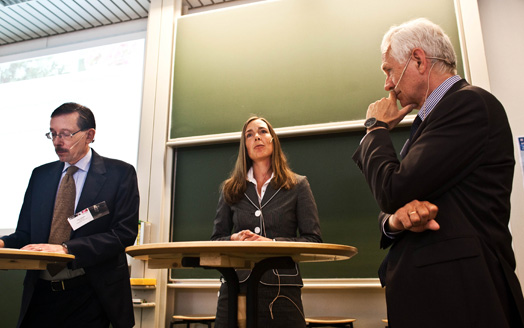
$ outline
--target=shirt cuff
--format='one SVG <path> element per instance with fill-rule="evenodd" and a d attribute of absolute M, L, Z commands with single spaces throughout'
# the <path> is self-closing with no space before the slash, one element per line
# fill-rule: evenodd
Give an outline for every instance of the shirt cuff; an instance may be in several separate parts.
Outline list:
<path fill-rule="evenodd" d="M 382 233 L 387 237 L 391 239 L 395 239 L 398 235 L 402 233 L 402 231 L 397 231 L 393 232 L 389 231 L 386 230 L 386 226 L 387 222 L 392 215 L 393 214 L 386 214 L 383 219 L 382 222 L 381 227 L 382 225 Z"/>

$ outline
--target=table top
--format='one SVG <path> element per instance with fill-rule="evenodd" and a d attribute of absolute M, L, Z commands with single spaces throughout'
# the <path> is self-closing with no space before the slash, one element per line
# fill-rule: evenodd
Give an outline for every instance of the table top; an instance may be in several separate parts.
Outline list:
<path fill-rule="evenodd" d="M 354 247 L 345 245 L 322 243 L 296 242 L 223 241 L 191 241 L 187 242 L 155 243 L 126 247 L 126 252 L 137 259 L 148 260 L 148 268 L 182 268 L 181 261 L 182 257 L 195 257 L 200 258 L 200 265 L 213 267 L 252 268 L 254 264 L 266 258 L 288 256 L 296 262 L 318 262 L 346 260 L 357 254 L 358 250 Z"/>
<path fill-rule="evenodd" d="M 74 255 L 46 252 L 27 251 L 25 250 L 5 248 L 0 248 L 0 269 L 6 269 L 13 270 L 11 269 L 32 270 L 45 270 L 48 263 L 68 262 L 74 260 Z"/>

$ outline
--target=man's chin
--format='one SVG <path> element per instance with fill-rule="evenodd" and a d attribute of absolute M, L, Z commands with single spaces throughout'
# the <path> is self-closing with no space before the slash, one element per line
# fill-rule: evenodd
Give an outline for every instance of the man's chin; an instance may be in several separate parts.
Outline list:
<path fill-rule="evenodd" d="M 69 154 L 66 152 L 56 152 L 56 153 L 58 157 L 61 162 L 66 162 Z"/>
<path fill-rule="evenodd" d="M 419 109 L 420 106 L 416 105 L 416 104 L 404 102 L 400 100 L 399 99 L 399 103 L 401 106 L 403 108 L 409 105 L 413 105 L 414 107 L 411 109 L 415 110 Z"/>

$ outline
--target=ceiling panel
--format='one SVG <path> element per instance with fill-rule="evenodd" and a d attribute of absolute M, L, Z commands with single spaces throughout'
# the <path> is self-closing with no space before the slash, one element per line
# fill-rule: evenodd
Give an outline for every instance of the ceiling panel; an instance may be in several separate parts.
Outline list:
<path fill-rule="evenodd" d="M 151 0 L 0 0 L 0 46 L 65 33 L 140 19 L 147 18 Z M 200 9 L 217 5 L 222 5 L 227 2 L 232 2 L 238 0 L 183 0 L 183 4 L 189 12 L 193 9 Z"/>

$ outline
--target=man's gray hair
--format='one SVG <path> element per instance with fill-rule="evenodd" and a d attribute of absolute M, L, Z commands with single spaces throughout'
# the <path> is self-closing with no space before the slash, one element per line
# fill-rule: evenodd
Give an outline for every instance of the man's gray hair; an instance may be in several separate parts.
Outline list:
<path fill-rule="evenodd" d="M 456 75 L 457 58 L 452 44 L 449 38 L 444 32 L 441 27 L 424 18 L 420 18 L 409 21 L 397 26 L 392 26 L 384 36 L 381 46 L 382 56 L 389 52 L 389 55 L 401 64 L 406 63 L 414 48 L 421 48 L 425 53 L 427 57 L 432 57 L 431 62 L 437 62 L 436 68 L 443 72 L 448 72 Z"/>

